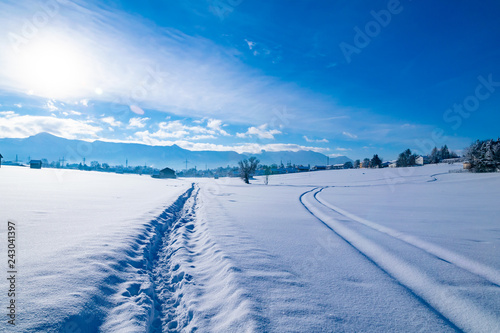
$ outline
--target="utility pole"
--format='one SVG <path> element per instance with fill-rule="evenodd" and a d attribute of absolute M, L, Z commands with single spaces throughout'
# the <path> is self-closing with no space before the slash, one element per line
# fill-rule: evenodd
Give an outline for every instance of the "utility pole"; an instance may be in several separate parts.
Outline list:
<path fill-rule="evenodd" d="M 186 158 L 185 162 L 186 168 L 186 172 L 188 170 L 187 167 L 188 161 Z"/>
<path fill-rule="evenodd" d="M 128 168 L 128 159 L 126 159 L 126 168 Z"/>
<path fill-rule="evenodd" d="M 327 156 L 327 165 L 329 165 L 329 156 Z"/>

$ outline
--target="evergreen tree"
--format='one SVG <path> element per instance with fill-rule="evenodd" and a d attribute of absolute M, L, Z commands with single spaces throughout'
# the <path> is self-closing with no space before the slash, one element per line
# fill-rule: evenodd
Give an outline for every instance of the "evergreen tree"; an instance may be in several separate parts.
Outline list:
<path fill-rule="evenodd" d="M 500 138 L 496 141 L 493 140 L 477 141 L 467 148 L 466 155 L 467 159 L 471 165 L 471 170 L 474 172 L 491 172 L 500 171 Z"/>
<path fill-rule="evenodd" d="M 358 159 L 356 160 L 355 161 L 353 167 L 357 169 L 358 168 L 360 167 L 360 160 Z"/>
<path fill-rule="evenodd" d="M 417 154 L 412 154 L 410 149 L 408 149 L 403 152 L 399 154 L 398 158 L 396 163 L 398 167 L 403 167 L 414 166 L 416 163 Z"/>
<path fill-rule="evenodd" d="M 353 163 L 350 161 L 346 162 L 345 161 L 343 168 L 346 169 L 352 169 L 353 167 Z"/>
<path fill-rule="evenodd" d="M 440 153 L 436 146 L 434 147 L 431 152 L 430 156 L 429 157 L 430 163 L 431 163 L 435 164 L 440 162 Z"/>
<path fill-rule="evenodd" d="M 447 145 L 444 145 L 441 149 L 441 160 L 445 159 L 449 159 L 450 157 L 450 153 L 448 148 Z"/>
<path fill-rule="evenodd" d="M 380 168 L 382 164 L 382 160 L 379 158 L 378 154 L 375 154 L 371 160 L 371 167 L 374 168 Z"/>

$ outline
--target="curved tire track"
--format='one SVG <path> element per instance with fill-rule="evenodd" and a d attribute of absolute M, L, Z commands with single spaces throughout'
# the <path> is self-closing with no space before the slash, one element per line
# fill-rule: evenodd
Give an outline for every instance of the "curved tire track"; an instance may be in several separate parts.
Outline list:
<path fill-rule="evenodd" d="M 500 332 L 500 319 L 494 314 L 455 292 L 450 286 L 444 285 L 434 280 L 419 268 L 407 262 L 368 238 L 349 228 L 338 220 L 346 217 L 358 223 L 361 223 L 328 207 L 315 197 L 324 188 L 315 188 L 300 195 L 300 202 L 310 213 L 382 270 L 412 292 L 433 310 L 448 320 L 451 325 L 461 330 L 473 332 Z M 385 230 L 387 235 L 394 238 L 390 233 L 397 234 L 391 231 Z"/>

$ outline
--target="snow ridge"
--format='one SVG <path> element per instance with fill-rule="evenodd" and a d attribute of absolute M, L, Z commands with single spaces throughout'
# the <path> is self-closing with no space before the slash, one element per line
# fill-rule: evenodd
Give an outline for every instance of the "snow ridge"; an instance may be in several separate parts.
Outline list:
<path fill-rule="evenodd" d="M 325 205 L 317 199 L 317 195 L 324 188 L 316 188 L 302 194 L 300 200 L 306 209 L 319 220 L 390 276 L 420 299 L 432 309 L 449 321 L 450 325 L 460 330 L 475 332 L 500 332 L 500 318 L 483 305 L 460 292 L 460 288 L 444 284 L 432 276 L 430 272 L 404 259 L 404 254 L 400 252 L 396 253 L 386 249 L 378 236 L 366 236 L 357 229 L 352 228 L 351 221 L 361 222 L 354 219 L 352 215 L 345 215 Z M 418 246 L 408 243 L 408 239 L 403 236 L 389 230 L 382 229 L 372 224 L 368 224 L 369 227 L 397 239 L 429 253 L 427 246 Z M 438 260 L 439 268 L 445 270 L 457 269 L 450 266 L 448 261 Z M 497 288 L 497 284 L 492 284 L 492 288 Z M 489 274 L 480 274 L 486 278 Z M 423 244 L 416 242 L 417 245 Z"/>

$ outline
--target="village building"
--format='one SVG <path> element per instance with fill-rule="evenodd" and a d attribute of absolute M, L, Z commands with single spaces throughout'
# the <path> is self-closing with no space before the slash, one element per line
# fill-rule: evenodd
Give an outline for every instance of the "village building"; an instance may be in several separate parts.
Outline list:
<path fill-rule="evenodd" d="M 158 172 L 160 173 L 152 175 L 153 178 L 168 179 L 174 179 L 176 178 L 176 174 L 174 170 L 170 168 L 167 167 L 163 169 Z"/>
<path fill-rule="evenodd" d="M 31 160 L 30 163 L 30 168 L 33 169 L 41 169 L 42 167 L 42 161 L 40 160 Z"/>

